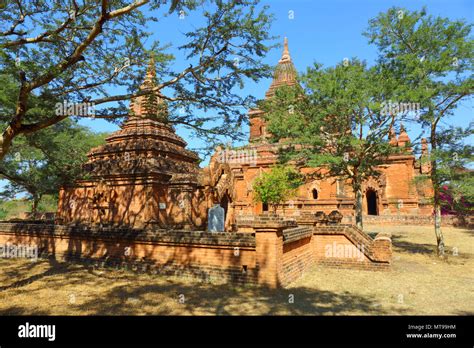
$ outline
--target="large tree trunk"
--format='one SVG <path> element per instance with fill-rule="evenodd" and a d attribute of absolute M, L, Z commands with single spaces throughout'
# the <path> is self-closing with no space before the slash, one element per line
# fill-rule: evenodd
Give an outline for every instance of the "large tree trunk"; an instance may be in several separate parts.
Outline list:
<path fill-rule="evenodd" d="M 435 233 L 437 241 L 437 253 L 439 257 L 444 258 L 445 256 L 445 251 L 444 238 L 441 229 L 441 213 L 440 190 L 440 185 L 437 171 L 436 154 L 437 145 L 436 132 L 436 125 L 434 125 L 431 130 L 431 143 L 432 149 L 431 153 L 435 155 L 433 157 L 431 160 L 431 178 L 433 186 L 434 194 L 434 221 Z"/>
<path fill-rule="evenodd" d="M 437 242 L 437 253 L 439 257 L 445 257 L 445 249 L 444 238 L 441 229 L 441 208 L 439 202 L 437 205 L 436 202 L 434 206 L 435 214 L 435 231 Z"/>
<path fill-rule="evenodd" d="M 36 214 L 40 199 L 42 198 L 40 197 L 42 196 L 34 194 L 36 195 L 33 195 L 32 212 L 34 214 Z"/>
<path fill-rule="evenodd" d="M 360 183 L 359 183 L 355 185 L 355 195 L 356 193 L 355 202 L 355 211 L 356 225 L 359 229 L 363 230 L 362 206 L 362 187 Z"/>
<path fill-rule="evenodd" d="M 12 141 L 15 135 L 15 133 L 12 127 L 8 126 L 6 130 L 0 136 L 0 161 L 5 157 L 11 147 Z"/>

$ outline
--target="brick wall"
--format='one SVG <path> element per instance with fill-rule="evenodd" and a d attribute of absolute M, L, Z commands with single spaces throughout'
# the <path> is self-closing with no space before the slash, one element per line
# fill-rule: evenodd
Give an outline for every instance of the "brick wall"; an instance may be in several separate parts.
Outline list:
<path fill-rule="evenodd" d="M 297 240 L 287 243 L 283 245 L 282 262 L 282 277 L 281 281 L 284 286 L 299 278 L 314 262 L 311 241 L 311 236 Z"/>
<path fill-rule="evenodd" d="M 392 253 L 390 236 L 385 233 L 380 233 L 373 239 L 353 225 L 348 225 L 340 224 L 331 226 L 315 226 L 313 238 L 313 257 L 315 262 L 336 267 L 352 267 L 362 269 L 388 269 L 391 259 Z"/>
<path fill-rule="evenodd" d="M 148 228 L 139 229 L 111 227 L 97 227 L 54 225 L 46 223 L 28 223 L 20 222 L 0 223 L 0 245 L 10 244 L 19 245 L 37 245 L 43 256 L 53 255 L 58 259 L 73 260 L 103 266 L 107 265 L 161 274 L 188 275 L 209 281 L 215 280 L 257 284 L 270 287 L 286 286 L 297 279 L 316 262 L 338 267 L 350 266 L 365 269 L 387 268 L 390 264 L 391 252 L 391 241 L 388 235 L 380 234 L 373 239 L 352 225 L 321 225 L 315 220 L 307 219 L 298 227 L 295 221 L 275 215 L 264 214 L 243 220 L 241 226 L 246 233 L 234 232 L 211 233 L 200 231 L 168 230 Z"/>
<path fill-rule="evenodd" d="M 215 278 L 244 283 L 256 283 L 258 274 L 256 266 L 255 237 L 250 234 L 232 233 L 211 233 L 195 231 L 138 230 L 114 228 L 88 228 L 76 226 L 65 226 L 40 224 L 0 223 L 0 244 L 31 245 L 37 245 L 43 256 L 52 255 L 59 259 L 90 261 L 113 265 L 121 265 L 128 268 L 134 267 L 141 269 L 145 268 L 155 273 L 172 274 L 191 274 L 209 280 Z"/>
<path fill-rule="evenodd" d="M 381 215 L 377 216 L 373 215 L 366 215 L 364 218 L 364 223 L 370 225 L 375 225 L 380 224 L 387 225 L 434 225 L 434 216 L 408 215 Z M 474 227 L 474 216 L 468 216 L 464 217 L 458 216 L 442 216 L 442 226 L 459 226 Z M 355 216 L 344 216 L 343 222 L 348 224 L 355 223 Z"/>

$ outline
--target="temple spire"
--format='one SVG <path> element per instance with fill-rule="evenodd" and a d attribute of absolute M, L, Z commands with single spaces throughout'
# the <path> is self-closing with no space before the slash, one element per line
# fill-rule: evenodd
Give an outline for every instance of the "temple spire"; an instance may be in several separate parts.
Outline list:
<path fill-rule="evenodd" d="M 400 124 L 400 133 L 398 137 L 398 144 L 397 142 L 398 147 L 403 147 L 407 149 L 407 151 L 410 151 L 411 153 L 411 148 L 409 147 L 410 141 L 410 139 L 407 133 L 403 124 Z"/>
<path fill-rule="evenodd" d="M 131 114 L 136 117 L 158 119 L 156 120 L 167 121 L 168 111 L 166 101 L 161 98 L 158 93 L 151 93 L 151 94 L 140 96 L 132 99 L 130 104 Z M 152 55 L 149 60 L 144 81 L 140 86 L 140 90 L 149 90 L 157 86 L 155 61 Z"/>
<path fill-rule="evenodd" d="M 156 74 L 155 61 L 152 55 L 149 60 L 146 73 L 145 78 L 143 82 L 140 87 L 140 89 L 144 89 L 149 88 L 153 86 L 156 86 Z"/>
<path fill-rule="evenodd" d="M 288 40 L 286 36 L 284 39 L 284 48 L 281 59 L 280 58 L 279 63 L 283 63 L 286 62 L 291 61 L 291 58 L 288 47 Z"/>
<path fill-rule="evenodd" d="M 279 60 L 274 73 L 273 80 L 269 89 L 265 94 L 266 98 L 270 98 L 275 94 L 275 90 L 279 87 L 286 85 L 287 86 L 292 86 L 296 84 L 296 70 L 291 59 L 288 46 L 288 40 L 285 36 L 284 41 L 283 50 L 281 59 Z"/>

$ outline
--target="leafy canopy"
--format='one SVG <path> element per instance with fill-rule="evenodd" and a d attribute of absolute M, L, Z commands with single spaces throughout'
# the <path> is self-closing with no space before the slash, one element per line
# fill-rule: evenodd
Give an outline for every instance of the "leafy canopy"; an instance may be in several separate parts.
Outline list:
<path fill-rule="evenodd" d="M 119 121 L 128 113 L 126 102 L 133 97 L 155 93 L 170 103 L 169 123 L 189 127 L 194 134 L 204 138 L 210 147 L 222 136 L 238 140 L 243 136 L 242 126 L 246 121 L 246 111 L 255 101 L 251 96 L 239 94 L 246 80 L 256 80 L 270 75 L 270 67 L 261 61 L 271 47 L 270 26 L 272 19 L 267 6 L 259 6 L 258 0 L 197 0 L 173 1 L 169 7 L 166 1 L 154 0 L 138 0 L 133 2 L 122 0 L 104 0 L 99 3 L 87 1 L 44 0 L 28 1 L 7 1 L 0 14 L 0 75 L 15 79 L 13 111 L 1 112 L 0 133 L 0 160 L 8 151 L 14 138 L 22 134 L 31 134 L 71 116 L 53 113 L 51 106 L 58 102 L 90 103 L 95 106 L 96 117 Z M 187 61 L 187 68 L 176 69 L 173 56 L 167 52 L 168 45 L 152 39 L 151 25 L 156 23 L 156 31 L 164 30 L 162 18 L 176 16 L 184 21 L 193 21 L 193 29 L 183 33 L 184 43 L 178 47 Z M 150 56 L 153 56 L 157 70 L 158 86 L 149 90 L 139 90 Z M 31 101 L 35 96 L 47 100 L 51 105 L 37 113 L 31 110 Z"/>

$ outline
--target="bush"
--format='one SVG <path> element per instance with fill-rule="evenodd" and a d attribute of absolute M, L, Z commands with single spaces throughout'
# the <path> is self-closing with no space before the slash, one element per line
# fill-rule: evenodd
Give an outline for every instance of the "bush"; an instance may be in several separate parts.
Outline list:
<path fill-rule="evenodd" d="M 275 166 L 271 171 L 263 173 L 261 176 L 256 179 L 253 187 L 255 194 L 255 199 L 256 201 L 272 205 L 274 210 L 276 210 L 277 205 L 285 201 L 295 195 L 297 189 L 303 182 L 303 176 L 291 167 L 283 166 Z"/>

